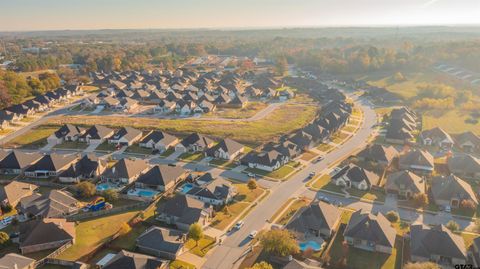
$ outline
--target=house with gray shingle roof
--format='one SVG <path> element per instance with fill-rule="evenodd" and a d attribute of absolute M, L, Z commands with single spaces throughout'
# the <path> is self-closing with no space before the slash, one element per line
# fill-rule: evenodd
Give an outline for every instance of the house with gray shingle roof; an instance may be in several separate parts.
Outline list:
<path fill-rule="evenodd" d="M 166 165 L 155 165 L 147 171 L 139 176 L 135 182 L 135 186 L 139 188 L 149 188 L 160 191 L 165 192 L 172 190 L 176 184 L 184 180 L 188 173 L 182 168 L 177 166 L 174 167 Z"/>
<path fill-rule="evenodd" d="M 45 250 L 58 248 L 63 245 L 69 243 L 75 243 L 76 234 L 75 229 L 75 222 L 69 222 L 62 218 L 45 218 L 40 220 L 33 220 L 20 223 L 19 247 L 22 254 L 30 253 Z"/>
<path fill-rule="evenodd" d="M 431 174 L 434 170 L 434 157 L 428 152 L 423 150 L 417 149 L 413 149 L 404 154 L 399 157 L 399 168 L 403 170 L 409 170 L 414 171 L 421 174 Z"/>
<path fill-rule="evenodd" d="M 10 268 L 19 269 L 34 269 L 35 267 L 35 260 L 15 253 L 8 253 L 0 259 L 0 269 L 12 269 Z"/>
<path fill-rule="evenodd" d="M 180 231 L 153 226 L 147 230 L 137 238 L 136 243 L 138 250 L 144 253 L 158 257 L 167 259 L 174 260 L 185 251 L 184 244 L 186 237 L 184 233 Z"/>
<path fill-rule="evenodd" d="M 27 168 L 38 160 L 44 156 L 36 152 L 32 153 L 22 152 L 24 151 L 13 150 L 0 161 L 0 173 L 3 174 L 16 174 L 14 175 L 22 174 L 25 170 Z"/>
<path fill-rule="evenodd" d="M 360 210 L 353 213 L 344 231 L 344 239 L 349 246 L 369 251 L 391 254 L 395 244 L 396 234 L 396 230 L 392 227 L 390 223 L 382 213 L 377 213 L 377 215 Z"/>
<path fill-rule="evenodd" d="M 5 185 L 0 185 L 0 203 L 4 205 L 10 204 L 14 208 L 22 198 L 32 195 L 35 190 L 38 189 L 38 186 L 28 183 L 17 181 L 12 181 Z"/>
<path fill-rule="evenodd" d="M 404 171 L 399 171 L 391 174 L 387 177 L 384 188 L 389 193 L 393 193 L 398 195 L 403 198 L 407 198 L 408 199 L 412 197 L 416 194 L 421 194 L 425 193 L 426 189 L 426 180 L 410 171 L 406 170 L 402 170 Z"/>
<path fill-rule="evenodd" d="M 175 146 L 175 151 L 184 152 L 202 152 L 211 147 L 214 145 L 214 140 L 208 137 L 201 134 L 196 133 L 192 133 Z"/>
<path fill-rule="evenodd" d="M 171 225 L 175 225 L 179 229 L 187 232 L 191 224 L 198 223 L 204 227 L 209 224 L 213 213 L 212 206 L 201 201 L 184 195 L 176 195 L 176 196 L 162 203 L 158 206 L 156 219 L 162 222 Z"/>
<path fill-rule="evenodd" d="M 147 171 L 150 168 L 146 160 L 140 159 L 129 159 L 123 158 L 116 163 L 110 168 L 107 169 L 101 176 L 102 180 L 108 181 L 116 183 L 129 184 L 135 181 L 142 173 Z"/>
<path fill-rule="evenodd" d="M 61 217 L 72 214 L 77 212 L 80 206 L 79 201 L 72 197 L 72 195 L 66 191 L 60 190 L 52 190 L 47 193 L 43 194 L 37 193 L 33 193 L 32 195 L 21 198 L 16 208 L 20 212 L 18 213 L 29 217 L 54 218 Z"/>
<path fill-rule="evenodd" d="M 88 129 L 79 137 L 79 141 L 88 143 L 89 144 L 99 144 L 103 143 L 103 142 L 114 134 L 114 130 L 104 126 L 100 125 L 94 125 Z"/>
<path fill-rule="evenodd" d="M 131 127 L 123 127 L 117 131 L 108 139 L 108 143 L 113 144 L 124 146 L 130 146 L 141 139 L 142 135 L 142 131 Z"/>
<path fill-rule="evenodd" d="M 480 137 L 474 133 L 470 131 L 468 131 L 454 136 L 454 138 L 456 146 L 464 151 L 469 153 L 478 152 L 480 151 Z"/>
<path fill-rule="evenodd" d="M 338 186 L 350 188 L 355 188 L 361 190 L 369 190 L 372 185 L 378 184 L 379 176 L 375 174 L 375 173 L 358 166 L 354 164 L 350 164 L 341 169 L 338 173 L 333 176 L 331 180 Z"/>
<path fill-rule="evenodd" d="M 452 266 L 456 264 L 465 264 L 467 261 L 467 252 L 463 238 L 459 235 L 453 233 L 443 225 L 431 227 L 421 224 L 413 224 L 410 228 L 410 257 L 413 262 L 424 262 L 431 261 L 449 266 Z"/>
<path fill-rule="evenodd" d="M 373 144 L 364 149 L 357 154 L 357 158 L 362 161 L 373 162 L 377 163 L 384 166 L 389 166 L 396 157 L 398 157 L 398 151 L 392 146 L 386 146 L 378 144 Z"/>
<path fill-rule="evenodd" d="M 152 131 L 149 133 L 139 141 L 139 146 L 145 148 L 155 149 L 159 151 L 161 153 L 172 147 L 173 147 L 178 143 L 179 139 L 176 137 L 165 132 L 159 131 Z"/>
<path fill-rule="evenodd" d="M 446 176 L 433 177 L 431 185 L 431 192 L 434 202 L 439 206 L 450 206 L 453 208 L 458 208 L 463 200 L 469 200 L 473 202 L 477 207 L 479 203 L 475 194 L 470 184 L 461 179 L 454 175 Z"/>
<path fill-rule="evenodd" d="M 28 167 L 25 171 L 25 176 L 29 177 L 40 178 L 55 177 L 59 175 L 71 165 L 77 162 L 80 156 L 76 154 L 63 154 L 51 153 L 44 156 L 38 160 Z"/>
<path fill-rule="evenodd" d="M 122 250 L 113 257 L 101 268 L 104 269 L 116 269 L 120 268 L 131 269 L 162 269 L 167 268 L 168 262 L 159 258 L 143 254 L 131 252 L 124 250 Z"/>
<path fill-rule="evenodd" d="M 70 124 L 65 124 L 51 135 L 47 138 L 48 143 L 51 144 L 59 144 L 65 141 L 77 141 L 81 134 L 82 135 L 85 131 L 85 129 L 81 127 Z"/>
<path fill-rule="evenodd" d="M 450 172 L 458 176 L 468 179 L 480 179 L 480 159 L 477 158 L 471 155 L 458 155 L 448 158 L 447 163 Z"/>
<path fill-rule="evenodd" d="M 453 147 L 454 141 L 450 135 L 445 131 L 441 128 L 437 127 L 436 128 L 425 130 L 420 134 L 420 138 L 423 144 L 423 145 L 430 146 L 437 146 L 443 148 L 449 149 Z"/>
<path fill-rule="evenodd" d="M 312 237 L 318 238 L 319 237 L 326 239 L 330 238 L 335 230 L 337 229 L 340 222 L 341 211 L 336 207 L 331 204 L 326 203 L 322 201 L 315 202 L 299 210 L 295 218 L 290 221 L 285 228 L 294 233 L 298 241 L 307 240 Z"/>
<path fill-rule="evenodd" d="M 185 195 L 199 200 L 209 204 L 217 206 L 226 204 L 233 200 L 234 197 L 237 192 L 235 187 L 233 186 L 231 182 L 222 178 L 217 178 L 201 186 L 193 186 Z"/>
<path fill-rule="evenodd" d="M 222 140 L 218 143 L 218 144 L 208 149 L 205 153 L 208 156 L 220 159 L 231 160 L 235 159 L 238 156 L 242 153 L 243 153 L 245 146 L 231 139 L 227 138 Z"/>

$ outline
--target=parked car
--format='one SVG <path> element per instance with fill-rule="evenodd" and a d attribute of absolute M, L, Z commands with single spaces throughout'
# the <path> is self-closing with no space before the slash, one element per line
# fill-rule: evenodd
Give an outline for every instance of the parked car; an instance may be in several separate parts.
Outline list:
<path fill-rule="evenodd" d="M 314 159 L 313 163 L 317 163 L 323 160 L 325 158 L 323 157 L 319 157 L 315 159 Z"/>
<path fill-rule="evenodd" d="M 250 178 L 254 178 L 257 176 L 253 173 L 248 173 L 248 175 Z"/>
<path fill-rule="evenodd" d="M 254 239 L 258 232 L 255 230 L 253 230 L 249 235 L 248 237 L 252 239 Z"/>
<path fill-rule="evenodd" d="M 444 211 L 447 213 L 451 213 L 451 207 L 449 206 L 445 206 Z"/>
<path fill-rule="evenodd" d="M 235 225 L 235 229 L 239 230 L 244 224 L 244 222 L 245 221 L 242 220 L 238 221 Z"/>

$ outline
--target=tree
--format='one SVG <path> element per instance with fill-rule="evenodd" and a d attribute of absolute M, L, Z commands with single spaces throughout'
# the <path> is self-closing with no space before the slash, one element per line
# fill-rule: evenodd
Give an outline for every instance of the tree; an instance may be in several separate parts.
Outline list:
<path fill-rule="evenodd" d="M 123 223 L 122 223 L 120 227 L 119 232 L 120 235 L 124 235 L 130 232 L 131 230 L 131 228 L 129 224 L 125 222 Z"/>
<path fill-rule="evenodd" d="M 96 188 L 94 184 L 90 182 L 86 181 L 82 182 L 81 182 L 76 185 L 77 191 L 81 197 L 87 198 L 90 197 L 94 196 L 96 192 Z"/>
<path fill-rule="evenodd" d="M 257 187 L 257 183 L 254 179 L 250 179 L 247 184 L 247 187 L 252 191 L 256 189 Z"/>
<path fill-rule="evenodd" d="M 453 220 L 450 220 L 447 224 L 446 226 L 450 231 L 455 232 L 459 230 L 459 228 L 460 228 L 458 223 Z"/>
<path fill-rule="evenodd" d="M 414 203 L 417 207 L 422 207 L 428 204 L 428 198 L 426 194 L 422 193 L 417 193 L 419 194 L 414 194 L 412 198 Z"/>
<path fill-rule="evenodd" d="M 194 223 L 190 225 L 188 233 L 188 238 L 193 240 L 197 243 L 195 244 L 198 245 L 198 241 L 202 239 L 204 236 L 203 232 L 203 228 L 200 224 L 196 223 Z"/>
<path fill-rule="evenodd" d="M 473 201 L 469 199 L 465 199 L 461 201 L 460 206 L 462 208 L 470 210 L 474 210 L 476 209 L 476 205 L 475 205 L 474 201 Z"/>
<path fill-rule="evenodd" d="M 404 267 L 404 269 L 440 269 L 440 267 L 436 264 L 432 262 L 425 262 L 421 263 L 407 263 Z"/>
<path fill-rule="evenodd" d="M 299 247 L 293 235 L 287 230 L 271 230 L 260 236 L 260 241 L 265 251 L 271 254 L 281 256 L 285 256 L 295 254 L 299 252 Z"/>
<path fill-rule="evenodd" d="M 3 214 L 11 212 L 13 208 L 12 207 L 10 204 L 3 205 L 2 203 L 1 207 L 2 213 L 5 213 Z"/>
<path fill-rule="evenodd" d="M 9 243 L 10 239 L 10 238 L 8 234 L 4 232 L 0 232 L 0 246 L 4 246 Z"/>
<path fill-rule="evenodd" d="M 12 104 L 12 99 L 10 95 L 4 82 L 0 80 L 0 109 L 6 108 Z"/>
<path fill-rule="evenodd" d="M 283 76 L 287 74 L 288 68 L 288 64 L 287 60 L 285 56 L 280 56 L 276 59 L 275 64 L 275 71 L 278 75 Z"/>
<path fill-rule="evenodd" d="M 394 223 L 398 221 L 399 219 L 399 214 L 396 212 L 392 210 L 392 211 L 387 212 L 386 217 L 391 223 Z"/>
<path fill-rule="evenodd" d="M 112 189 L 109 189 L 105 191 L 104 190 L 103 195 L 108 202 L 112 203 L 118 200 L 119 196 L 119 195 L 117 191 Z"/>
<path fill-rule="evenodd" d="M 251 267 L 247 269 L 273 269 L 272 265 L 271 265 L 268 263 L 264 261 L 263 261 L 259 263 L 256 263 Z"/>

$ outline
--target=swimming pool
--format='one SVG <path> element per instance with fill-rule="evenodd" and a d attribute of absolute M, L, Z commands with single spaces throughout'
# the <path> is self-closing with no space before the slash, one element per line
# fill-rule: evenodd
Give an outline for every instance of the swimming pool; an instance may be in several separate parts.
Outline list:
<path fill-rule="evenodd" d="M 311 249 L 315 251 L 319 251 L 321 248 L 321 244 L 315 241 L 307 241 L 305 242 L 301 242 L 299 243 L 299 247 L 301 251 L 305 251 L 307 249 Z"/>
<path fill-rule="evenodd" d="M 111 189 L 115 189 L 119 188 L 115 185 L 110 183 L 101 183 L 97 185 L 96 188 L 97 191 L 105 191 Z"/>
<path fill-rule="evenodd" d="M 151 198 L 158 194 L 159 192 L 154 190 L 144 189 L 140 189 L 136 188 L 138 189 L 132 189 L 128 191 L 128 195 L 134 196 L 138 196 L 142 197 Z"/>
<path fill-rule="evenodd" d="M 187 184 L 184 184 L 181 188 L 180 192 L 184 193 L 184 194 L 191 190 L 194 186 L 194 185 L 190 183 L 185 183 Z"/>

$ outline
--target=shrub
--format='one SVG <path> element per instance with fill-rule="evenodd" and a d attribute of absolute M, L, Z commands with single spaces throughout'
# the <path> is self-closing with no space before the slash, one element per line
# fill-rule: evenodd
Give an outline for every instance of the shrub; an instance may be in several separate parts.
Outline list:
<path fill-rule="evenodd" d="M 271 265 L 268 263 L 264 261 L 263 261 L 259 263 L 256 263 L 251 267 L 247 269 L 273 269 L 272 265 Z"/>
<path fill-rule="evenodd" d="M 104 190 L 103 195 L 108 202 L 112 203 L 118 200 L 119 196 L 119 195 L 117 191 L 112 189 L 109 189 L 105 191 Z"/>
<path fill-rule="evenodd" d="M 389 211 L 388 213 L 387 211 L 386 217 L 390 222 L 394 223 L 398 221 L 399 219 L 399 214 L 397 212 L 393 211 Z"/>
<path fill-rule="evenodd" d="M 414 194 L 412 198 L 415 205 L 419 207 L 422 207 L 428 204 L 428 198 L 426 194 L 420 193 L 418 194 Z"/>
<path fill-rule="evenodd" d="M 126 223 L 122 223 L 121 227 L 120 225 L 119 233 L 120 235 L 124 235 L 130 232 L 131 230 L 131 228 L 129 224 L 125 222 Z"/>
<path fill-rule="evenodd" d="M 3 205 L 2 204 L 1 209 L 4 214 L 7 213 L 11 212 L 13 208 L 12 207 L 10 204 L 5 204 L 7 205 Z"/>
<path fill-rule="evenodd" d="M 254 179 L 250 179 L 247 184 L 248 188 L 251 190 L 253 190 L 257 188 L 257 183 Z"/>
<path fill-rule="evenodd" d="M 76 185 L 79 196 L 86 198 L 94 196 L 96 193 L 96 188 L 94 184 L 90 182 L 86 181 L 82 182 L 81 182 Z"/>
<path fill-rule="evenodd" d="M 451 220 L 447 223 L 446 227 L 453 232 L 455 232 L 459 230 L 460 228 L 458 223 L 452 220 Z"/>

